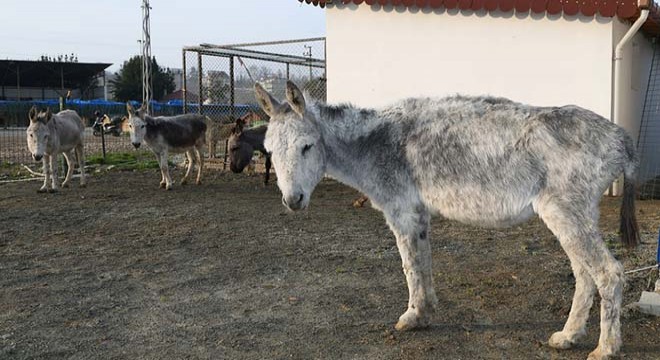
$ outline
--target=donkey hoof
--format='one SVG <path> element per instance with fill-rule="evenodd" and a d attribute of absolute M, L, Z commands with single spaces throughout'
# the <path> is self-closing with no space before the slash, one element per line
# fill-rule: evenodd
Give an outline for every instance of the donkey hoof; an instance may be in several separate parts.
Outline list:
<path fill-rule="evenodd" d="M 165 186 L 165 190 L 169 191 L 172 190 L 172 186 L 173 185 L 169 184 Z"/>
<path fill-rule="evenodd" d="M 180 185 L 187 185 L 188 181 L 184 179 L 185 180 L 181 180 Z"/>
<path fill-rule="evenodd" d="M 161 182 L 159 185 L 160 188 L 164 188 L 166 187 L 166 183 L 165 182 Z"/>
<path fill-rule="evenodd" d="M 611 359 L 611 354 L 607 354 L 603 352 L 600 348 L 597 348 L 589 354 L 587 360 L 606 360 Z"/>
<path fill-rule="evenodd" d="M 65 182 L 61 184 L 62 189 L 63 188 L 67 188 L 69 187 L 69 183 Z"/>
<path fill-rule="evenodd" d="M 56 193 L 60 190 L 57 188 L 51 188 L 53 189 L 49 189 L 48 192 L 49 193 Z"/>
<path fill-rule="evenodd" d="M 395 326 L 395 329 L 399 331 L 405 331 L 422 328 L 428 327 L 430 324 L 430 320 L 428 317 L 419 315 L 414 309 L 408 309 L 399 319 L 399 320 Z"/>
<path fill-rule="evenodd" d="M 45 187 L 43 187 L 39 189 L 36 191 L 39 193 L 47 193 L 48 191 L 49 190 Z"/>
<path fill-rule="evenodd" d="M 197 180 L 196 183 L 196 185 L 201 185 L 202 183 L 202 181 L 201 180 Z"/>
<path fill-rule="evenodd" d="M 575 345 L 575 341 L 573 340 L 563 332 L 559 331 L 561 332 L 556 332 L 552 335 L 548 341 L 548 345 L 553 348 L 558 349 L 568 349 Z"/>

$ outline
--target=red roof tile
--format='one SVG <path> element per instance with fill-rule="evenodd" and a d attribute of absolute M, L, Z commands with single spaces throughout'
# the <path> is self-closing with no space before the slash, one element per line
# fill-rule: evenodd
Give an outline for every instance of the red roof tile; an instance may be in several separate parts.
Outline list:
<path fill-rule="evenodd" d="M 519 12 L 526 12 L 556 14 L 563 13 L 567 15 L 574 15 L 581 14 L 588 17 L 598 15 L 605 17 L 612 17 L 617 16 L 623 19 L 634 21 L 639 17 L 640 9 L 646 8 L 650 9 L 650 14 L 648 19 L 642 27 L 642 30 L 649 34 L 660 35 L 660 7 L 652 0 L 514 0 L 299 0 L 297 1 L 322 7 L 329 3 L 360 4 L 372 5 L 376 4 L 424 8 L 422 7 L 438 8 L 443 7 L 449 9 L 457 8 L 463 10 L 471 9 L 476 11 L 482 9 L 490 11 L 498 10 L 506 12 L 514 9 Z"/>

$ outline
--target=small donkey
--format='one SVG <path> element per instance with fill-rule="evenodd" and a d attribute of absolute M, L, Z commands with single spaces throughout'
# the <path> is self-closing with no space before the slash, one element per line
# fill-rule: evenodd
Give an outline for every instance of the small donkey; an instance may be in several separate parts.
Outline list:
<path fill-rule="evenodd" d="M 549 346 L 564 349 L 573 346 L 585 333 L 585 327 L 596 289 L 601 297 L 599 346 L 590 354 L 589 359 L 605 359 L 617 352 L 621 346 L 620 317 L 624 273 L 621 264 L 609 253 L 598 228 L 598 203 L 606 188 L 623 172 L 625 182 L 621 216 L 621 239 L 632 247 L 638 240 L 634 208 L 634 183 L 636 176 L 637 159 L 632 140 L 622 128 L 592 112 L 576 106 L 550 107 L 533 107 L 502 98 L 455 96 L 444 98 L 410 98 L 381 109 L 367 109 L 344 105 L 308 104 L 298 88 L 289 81 L 286 92 L 287 102 L 281 104 L 259 85 L 255 85 L 257 101 L 271 118 L 265 141 L 265 148 L 271 152 L 284 205 L 293 211 L 307 208 L 312 191 L 326 173 L 368 195 L 374 207 L 382 211 L 396 238 L 409 290 L 408 308 L 396 325 L 396 329 L 405 330 L 429 326 L 437 300 L 433 286 L 429 232 L 431 213 L 438 213 L 447 218 L 482 226 L 503 227 L 518 224 L 537 214 L 555 235 L 570 260 L 576 281 L 576 288 L 571 310 L 564 328 L 550 337 Z"/>
<path fill-rule="evenodd" d="M 74 170 L 74 164 L 72 160 L 74 151 L 79 164 L 80 174 L 80 186 L 84 188 L 86 184 L 85 173 L 85 161 L 83 151 L 84 124 L 78 114 L 72 110 L 65 110 L 53 115 L 50 110 L 44 111 L 38 111 L 34 105 L 29 112 L 30 124 L 26 131 L 28 148 L 35 161 L 43 160 L 43 170 L 45 177 L 43 185 L 38 192 L 58 191 L 57 155 L 62 153 L 68 165 L 68 169 L 65 179 L 62 183 L 62 187 L 68 187 L 71 178 Z M 49 179 L 52 187 L 48 188 Z"/>
<path fill-rule="evenodd" d="M 267 125 L 263 125 L 255 128 L 244 129 L 245 125 L 245 121 L 241 119 L 237 119 L 235 125 L 232 130 L 228 141 L 228 145 L 230 162 L 230 168 L 232 172 L 237 173 L 242 172 L 244 168 L 250 164 L 255 150 L 261 152 L 265 157 L 265 164 L 264 185 L 268 184 L 270 176 L 271 162 L 270 154 L 266 150 L 264 146 L 264 141 L 267 130 Z"/>
<path fill-rule="evenodd" d="M 162 177 L 160 187 L 170 191 L 172 187 L 172 180 L 169 174 L 168 161 L 168 152 L 180 153 L 185 151 L 188 162 L 186 172 L 180 184 L 185 185 L 193 167 L 194 160 L 198 163 L 197 184 L 201 184 L 203 165 L 203 147 L 205 143 L 205 135 L 207 127 L 204 116 L 196 114 L 189 114 L 167 117 L 163 116 L 157 117 L 152 117 L 147 114 L 143 106 L 137 111 L 127 102 L 128 117 L 127 121 L 132 143 L 137 150 L 140 146 L 143 139 L 154 153 L 159 163 Z"/>

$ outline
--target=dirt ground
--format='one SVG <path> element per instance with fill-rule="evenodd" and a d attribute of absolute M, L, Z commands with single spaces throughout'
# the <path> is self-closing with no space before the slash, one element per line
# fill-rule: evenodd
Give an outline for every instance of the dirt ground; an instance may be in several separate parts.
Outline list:
<path fill-rule="evenodd" d="M 486 230 L 436 218 L 432 222 L 434 280 L 440 303 L 430 329 L 401 333 L 392 327 L 407 305 L 407 289 L 394 239 L 380 213 L 368 207 L 357 209 L 350 205 L 357 192 L 327 179 L 316 188 L 309 211 L 293 214 L 284 210 L 275 184 L 262 188 L 260 177 L 209 171 L 202 186 L 177 186 L 170 192 L 158 189 L 159 175 L 156 171 L 110 172 L 94 175 L 85 189 L 74 186 L 54 194 L 38 194 L 39 181 L 0 184 L 0 359 L 584 359 L 596 345 L 598 334 L 598 305 L 592 309 L 588 336 L 574 349 L 559 352 L 545 345 L 551 333 L 562 328 L 570 307 L 574 283 L 569 264 L 552 234 L 537 220 L 510 229 Z M 622 320 L 624 344 L 621 359 L 660 359 L 660 319 L 629 312 Z M 614 249 L 627 270 L 649 265 L 655 261 L 655 241 L 660 223 L 660 201 L 639 201 L 638 212 L 644 243 L 633 252 Z M 606 240 L 615 248 L 619 199 L 603 200 L 601 226 Z M 630 275 L 624 304 L 637 300 L 642 290 L 650 290 L 657 276 L 651 271 Z"/>

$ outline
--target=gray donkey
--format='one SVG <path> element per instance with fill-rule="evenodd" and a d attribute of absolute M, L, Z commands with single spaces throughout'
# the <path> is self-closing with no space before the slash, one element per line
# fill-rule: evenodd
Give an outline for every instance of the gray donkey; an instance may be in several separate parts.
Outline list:
<path fill-rule="evenodd" d="M 160 187 L 170 191 L 172 187 L 172 180 L 169 173 L 168 162 L 168 152 L 176 153 L 185 152 L 188 163 L 186 172 L 181 181 L 182 185 L 186 184 L 193 167 L 194 162 L 198 162 L 198 169 L 196 184 L 201 184 L 203 168 L 203 147 L 205 143 L 205 136 L 207 128 L 206 119 L 203 115 L 195 114 L 188 114 L 166 117 L 167 116 L 152 117 L 146 114 L 144 106 L 136 111 L 131 104 L 127 103 L 128 120 L 126 120 L 132 143 L 137 150 L 144 139 L 156 156 L 161 172 L 161 178 Z"/>
<path fill-rule="evenodd" d="M 466 223 L 495 227 L 505 227 L 520 223 L 537 214 L 556 236 L 569 258 L 576 280 L 576 288 L 571 310 L 564 328 L 549 338 L 550 347 L 568 349 L 585 334 L 585 327 L 596 289 L 601 297 L 601 330 L 598 347 L 589 355 L 589 359 L 606 359 L 621 347 L 620 315 L 624 277 L 622 266 L 606 248 L 598 228 L 598 203 L 606 188 L 623 172 L 625 182 L 621 220 L 623 241 L 632 247 L 639 241 L 634 212 L 634 185 L 637 160 L 631 139 L 624 130 L 593 112 L 574 106 L 552 107 L 531 107 L 502 98 L 455 96 L 444 98 L 410 98 L 378 110 L 342 105 L 308 104 L 298 88 L 289 81 L 286 92 L 287 102 L 281 104 L 257 84 L 255 90 L 260 105 L 271 118 L 265 141 L 266 149 L 271 152 L 284 205 L 292 211 L 307 208 L 312 191 L 325 174 L 357 189 L 367 195 L 375 208 L 381 210 L 396 239 L 409 289 L 408 309 L 399 319 L 395 329 L 406 330 L 428 326 L 437 301 L 432 279 L 429 221 L 433 213 Z"/>
<path fill-rule="evenodd" d="M 80 186 L 85 187 L 86 183 L 84 167 L 85 163 L 83 149 L 84 125 L 78 114 L 72 110 L 65 110 L 53 115 L 50 110 L 44 111 L 39 111 L 33 106 L 29 112 L 30 124 L 26 131 L 28 148 L 35 161 L 43 160 L 43 170 L 45 177 L 43 185 L 38 192 L 58 191 L 57 154 L 62 153 L 67 163 L 68 169 L 65 179 L 62 183 L 62 187 L 67 187 L 74 171 L 74 164 L 72 160 L 74 151 L 79 164 L 80 174 Z M 50 180 L 51 188 L 47 188 Z"/>

